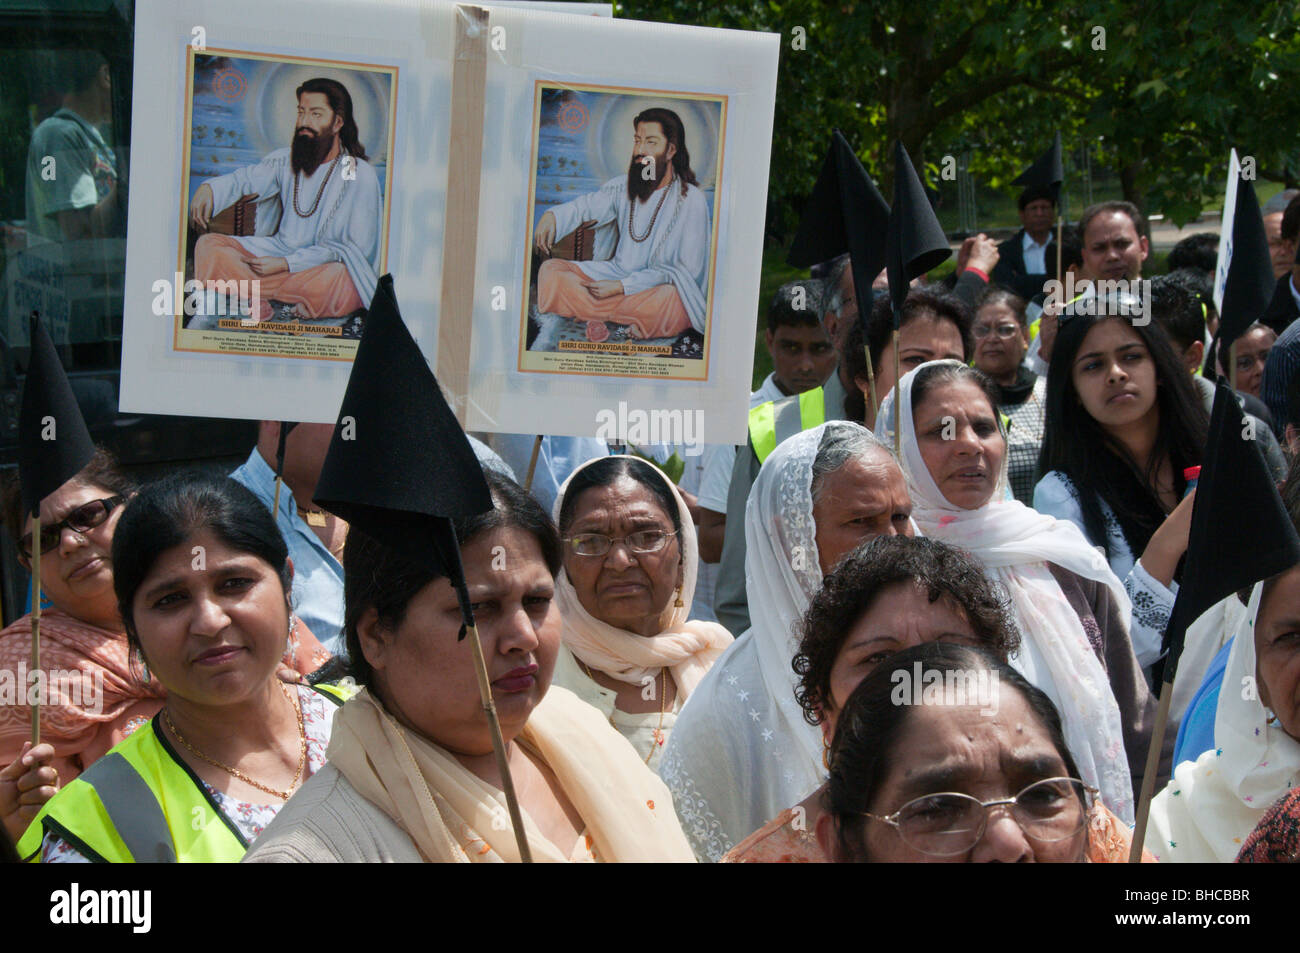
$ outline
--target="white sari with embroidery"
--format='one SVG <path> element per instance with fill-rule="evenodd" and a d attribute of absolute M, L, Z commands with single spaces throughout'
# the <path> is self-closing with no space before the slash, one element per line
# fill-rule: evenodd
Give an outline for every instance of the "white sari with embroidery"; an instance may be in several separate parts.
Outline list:
<path fill-rule="evenodd" d="M 794 695 L 797 679 L 791 664 L 798 647 L 796 627 L 822 582 L 812 511 L 812 469 L 819 445 L 827 428 L 860 426 L 839 420 L 802 432 L 782 442 L 764 463 L 750 493 L 746 511 L 746 580 L 752 627 L 736 639 L 705 676 L 680 713 L 660 766 L 660 775 L 673 793 L 675 808 L 698 859 L 716 862 L 735 844 L 816 789 L 824 780 L 821 731 L 807 723 Z"/>

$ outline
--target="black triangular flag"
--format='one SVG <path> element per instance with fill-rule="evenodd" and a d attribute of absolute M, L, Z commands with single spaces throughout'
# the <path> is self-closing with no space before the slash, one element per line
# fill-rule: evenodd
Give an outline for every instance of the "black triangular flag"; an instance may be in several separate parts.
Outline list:
<path fill-rule="evenodd" d="M 1225 353 L 1227 348 L 1264 314 L 1270 302 L 1275 287 L 1268 241 L 1253 183 L 1238 175 L 1232 233 L 1232 251 L 1223 292 L 1217 336 L 1219 351 Z"/>
<path fill-rule="evenodd" d="M 860 317 L 864 322 L 870 311 L 869 289 L 885 263 L 885 245 L 890 210 L 876 186 L 839 130 L 835 130 L 820 175 L 804 210 L 800 225 L 787 256 L 788 263 L 797 267 L 808 267 L 849 252 Z"/>
<path fill-rule="evenodd" d="M 946 235 L 938 221 L 923 186 L 901 141 L 896 141 L 894 151 L 894 193 L 887 237 L 887 264 L 889 287 L 893 307 L 894 327 L 898 327 L 902 306 L 907 296 L 911 280 L 939 265 L 952 254 Z"/>
<path fill-rule="evenodd" d="M 1163 639 L 1168 650 L 1162 680 L 1172 684 L 1188 626 L 1211 606 L 1231 594 L 1300 563 L 1300 542 L 1257 444 L 1231 388 L 1221 382 L 1216 387 L 1209 437 L 1197 488 L 1182 579 Z"/>
<path fill-rule="evenodd" d="M 30 358 L 19 415 L 19 438 L 18 457 L 23 511 L 34 515 L 38 513 L 41 500 L 55 491 L 84 468 L 96 451 L 67 377 L 52 341 L 37 315 L 33 313 L 30 322 Z"/>
<path fill-rule="evenodd" d="M 454 585 L 460 582 L 459 555 L 449 519 L 488 511 L 494 506 L 480 464 L 425 359 L 400 316 L 389 274 L 379 280 L 365 323 L 334 432 L 317 485 L 314 502 L 417 564 L 446 574 Z"/>
<path fill-rule="evenodd" d="M 1012 184 L 1028 188 L 1043 188 L 1051 190 L 1054 204 L 1059 204 L 1059 192 L 1064 176 L 1062 157 L 1061 137 L 1059 131 L 1055 135 L 1052 145 L 1015 179 Z"/>

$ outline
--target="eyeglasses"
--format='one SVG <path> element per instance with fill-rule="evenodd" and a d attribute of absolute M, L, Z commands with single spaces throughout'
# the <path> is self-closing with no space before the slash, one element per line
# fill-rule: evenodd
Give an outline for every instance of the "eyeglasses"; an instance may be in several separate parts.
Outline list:
<path fill-rule="evenodd" d="M 998 338 L 1005 340 L 1009 340 L 1018 334 L 1020 330 L 1019 325 L 1004 324 L 993 328 L 982 325 L 976 325 L 972 327 L 972 333 L 975 338 L 982 339 L 995 332 Z"/>
<path fill-rule="evenodd" d="M 616 542 L 623 542 L 631 553 L 651 553 L 661 551 L 670 539 L 676 536 L 677 532 L 666 532 L 658 530 L 645 530 L 632 533 L 624 537 L 612 537 L 603 534 L 587 533 L 564 538 L 577 556 L 604 556 Z"/>
<path fill-rule="evenodd" d="M 79 533 L 84 533 L 101 525 L 106 521 L 112 510 L 123 502 L 122 496 L 113 496 L 87 502 L 73 510 L 65 519 L 50 525 L 42 525 L 40 533 L 40 549 L 43 554 L 54 550 L 59 546 L 64 528 L 69 528 Z M 26 559 L 32 559 L 33 547 L 33 533 L 27 533 L 19 541 L 19 549 Z"/>
<path fill-rule="evenodd" d="M 927 795 L 909 801 L 894 813 L 883 817 L 864 812 L 864 816 L 886 823 L 895 828 L 905 844 L 922 853 L 937 856 L 951 856 L 967 852 L 979 842 L 985 832 L 989 807 L 1010 805 L 1013 817 L 1027 836 L 1042 842 L 1056 842 L 1075 836 L 1085 827 L 1088 806 L 1087 796 L 1099 793 L 1076 778 L 1050 778 L 1030 784 L 1014 797 L 984 801 L 962 793 L 942 793 Z"/>

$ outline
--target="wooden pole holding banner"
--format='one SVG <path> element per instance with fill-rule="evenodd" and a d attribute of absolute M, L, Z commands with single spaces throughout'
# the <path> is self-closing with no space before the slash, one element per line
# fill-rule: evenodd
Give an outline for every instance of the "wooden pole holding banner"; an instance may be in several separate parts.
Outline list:
<path fill-rule="evenodd" d="M 475 288 L 478 214 L 484 120 L 488 37 L 488 11 L 481 7 L 458 4 L 452 87 L 447 198 L 443 250 L 443 260 L 436 375 L 462 427 L 467 423 L 470 342 Z M 466 623 L 482 705 L 488 722 L 494 752 L 521 861 L 531 864 L 532 860 L 509 768 L 478 633 L 470 613 Z"/>
<path fill-rule="evenodd" d="M 488 11 L 481 7 L 458 4 L 448 143 L 449 155 L 436 374 L 462 427 L 466 426 L 469 388 L 469 364 L 476 271 L 477 235 L 484 121 L 488 36 Z"/>
<path fill-rule="evenodd" d="M 1129 863 L 1140 863 L 1150 809 L 1158 772 L 1160 755 L 1168 723 L 1173 689 L 1170 681 L 1162 681 L 1156 717 L 1144 771 L 1129 858 Z"/>
<path fill-rule="evenodd" d="M 878 399 L 869 345 L 864 342 L 864 354 L 869 384 L 868 393 L 870 402 L 872 427 L 874 428 L 875 422 L 878 412 Z"/>
<path fill-rule="evenodd" d="M 533 480 L 541 446 L 543 439 L 543 435 L 539 434 L 535 437 L 525 480 L 523 484 L 523 489 L 528 493 L 531 489 L 531 485 Z"/>
<path fill-rule="evenodd" d="M 33 552 L 31 558 L 31 596 L 32 606 L 31 619 L 30 678 L 34 681 L 40 668 L 39 631 L 41 612 L 41 594 L 40 571 L 42 553 L 41 546 L 41 521 L 38 511 L 33 518 Z M 40 743 L 40 696 L 38 693 L 31 705 L 31 741 L 33 748 Z M 27 691 L 27 686 L 21 686 L 22 691 Z"/>

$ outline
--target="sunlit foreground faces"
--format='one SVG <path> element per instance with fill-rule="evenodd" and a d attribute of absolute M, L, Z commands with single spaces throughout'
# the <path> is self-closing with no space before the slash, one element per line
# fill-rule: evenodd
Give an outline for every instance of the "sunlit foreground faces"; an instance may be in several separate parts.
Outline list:
<path fill-rule="evenodd" d="M 651 637 L 661 630 L 661 616 L 683 584 L 684 573 L 677 502 L 649 466 L 629 457 L 608 457 L 579 471 L 566 489 L 559 516 L 560 531 L 564 539 L 564 569 L 582 605 L 594 618 L 617 628 Z"/>
<path fill-rule="evenodd" d="M 1282 729 L 1295 740 L 1300 741 L 1300 567 L 1296 567 L 1268 582 L 1265 586 L 1258 611 L 1254 631 L 1259 698 L 1262 704 L 1273 711 Z"/>
<path fill-rule="evenodd" d="M 827 745 L 835 731 L 838 717 L 860 682 L 903 650 L 931 642 L 955 643 L 984 649 L 998 659 L 1006 659 L 1018 644 L 1018 635 L 998 591 L 972 557 L 935 539 L 896 537 L 879 537 L 859 546 L 836 567 L 813 598 L 803 620 L 800 645 L 793 666 L 801 677 L 795 692 L 808 720 L 821 726 Z"/>
<path fill-rule="evenodd" d="M 1064 742 L 1058 718 L 1049 700 L 1010 668 L 982 650 L 939 642 L 903 650 L 863 680 L 844 707 L 832 748 L 827 796 L 830 811 L 817 822 L 817 838 L 827 856 L 836 861 L 903 862 L 1084 862 L 1087 845 L 1087 817 L 1093 793 L 1082 784 Z M 909 682 L 918 678 L 938 691 L 914 691 Z"/>
<path fill-rule="evenodd" d="M 987 393 L 972 379 L 944 381 L 926 389 L 919 401 L 915 389 L 913 395 L 913 413 L 918 449 L 934 482 L 949 502 L 965 509 L 979 509 L 992 499 L 998 483 L 1006 450 L 1006 439 L 999 427 L 998 412 Z"/>
<path fill-rule="evenodd" d="M 455 591 L 445 576 L 427 583 L 411 597 L 399 618 L 383 618 L 373 605 L 363 613 L 356 627 L 362 650 L 373 672 L 373 684 L 386 709 L 398 720 L 454 754 L 473 756 L 492 753 L 492 743 L 479 695 L 470 644 L 457 638 L 463 620 Z M 503 736 L 508 741 L 518 734 L 549 688 L 560 643 L 560 615 L 554 604 L 554 579 L 535 534 L 509 524 L 481 531 L 464 543 L 461 558 Z"/>
<path fill-rule="evenodd" d="M 186 538 L 182 543 L 161 552 L 133 597 L 134 628 L 142 653 L 152 671 L 173 696 L 200 704 L 219 705 L 241 701 L 266 687 L 285 651 L 289 622 L 286 586 L 271 565 L 256 555 L 235 549 L 206 527 Z"/>

